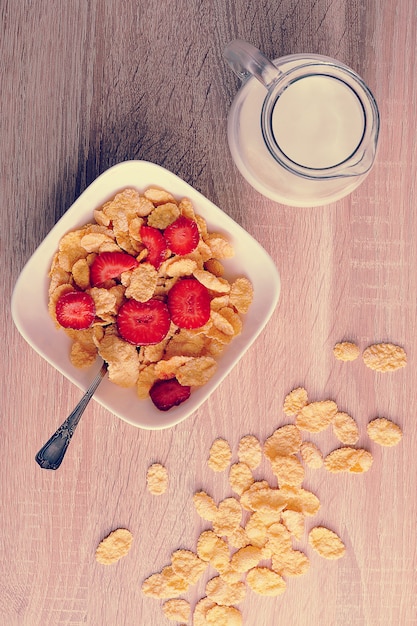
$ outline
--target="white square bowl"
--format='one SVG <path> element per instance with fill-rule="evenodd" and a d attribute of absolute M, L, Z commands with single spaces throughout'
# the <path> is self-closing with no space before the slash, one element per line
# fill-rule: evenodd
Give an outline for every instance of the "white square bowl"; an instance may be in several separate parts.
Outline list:
<path fill-rule="evenodd" d="M 186 402 L 165 412 L 159 411 L 150 400 L 139 400 L 134 389 L 120 388 L 105 378 L 95 393 L 94 399 L 115 415 L 136 427 L 155 430 L 171 427 L 184 420 L 200 406 L 218 386 L 255 340 L 270 318 L 277 304 L 280 293 L 280 276 L 272 259 L 257 241 L 218 207 L 180 178 L 162 167 L 146 161 L 126 161 L 113 166 L 98 177 L 80 196 L 55 225 L 25 265 L 16 283 L 12 298 L 12 317 L 18 330 L 31 347 L 59 371 L 82 390 L 86 390 L 101 365 L 99 362 L 87 369 L 76 369 L 69 360 L 70 340 L 64 332 L 57 329 L 48 312 L 48 302 L 49 270 L 60 239 L 65 233 L 93 221 L 93 211 L 126 187 L 132 187 L 142 191 L 150 186 L 159 186 L 169 191 L 177 198 L 188 197 L 193 203 L 196 212 L 206 219 L 209 231 L 225 233 L 235 249 L 235 257 L 224 261 L 225 275 L 229 280 L 239 276 L 247 276 L 254 286 L 254 298 L 247 314 L 243 316 L 243 329 L 241 334 L 235 337 L 218 360 L 218 368 L 212 379 L 204 386 L 192 390 L 191 396 Z"/>

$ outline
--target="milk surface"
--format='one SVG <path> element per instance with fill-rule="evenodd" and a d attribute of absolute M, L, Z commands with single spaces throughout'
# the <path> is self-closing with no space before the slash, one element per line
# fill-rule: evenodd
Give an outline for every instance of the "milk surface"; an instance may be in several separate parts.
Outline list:
<path fill-rule="evenodd" d="M 353 90 L 341 80 L 326 75 L 311 75 L 300 79 L 289 85 L 278 98 L 273 109 L 271 122 L 273 134 L 278 145 L 284 154 L 295 163 L 305 167 L 317 169 L 327 168 L 340 164 L 354 153 L 362 138 L 365 120 L 362 105 Z"/>

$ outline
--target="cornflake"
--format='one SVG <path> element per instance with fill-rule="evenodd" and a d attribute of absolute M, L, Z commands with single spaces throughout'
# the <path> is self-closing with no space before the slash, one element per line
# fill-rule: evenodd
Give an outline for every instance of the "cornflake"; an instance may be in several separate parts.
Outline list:
<path fill-rule="evenodd" d="M 315 443 L 308 441 L 303 441 L 300 448 L 300 453 L 301 457 L 307 466 L 314 469 L 317 469 L 323 466 L 324 459 L 323 458 L 323 454 Z"/>
<path fill-rule="evenodd" d="M 95 556 L 97 561 L 102 564 L 108 565 L 116 562 L 123 557 L 126 556 L 130 549 L 133 539 L 132 533 L 126 529 L 120 528 L 113 531 L 105 538 L 101 541 L 96 550 Z"/>
<path fill-rule="evenodd" d="M 211 564 L 218 572 L 224 572 L 228 568 L 230 555 L 228 543 L 223 539 L 219 537 L 211 530 L 205 530 L 200 535 L 197 544 L 197 554 L 200 559 Z"/>
<path fill-rule="evenodd" d="M 363 473 L 369 470 L 373 462 L 373 458 L 371 453 L 363 449 L 346 446 L 335 450 L 328 455 L 327 456 L 324 461 L 324 466 L 329 472 L 334 473 L 346 472 L 358 474 Z"/>
<path fill-rule="evenodd" d="M 305 516 L 301 512 L 289 509 L 282 511 L 281 516 L 282 522 L 288 531 L 295 539 L 300 540 L 304 534 L 305 524 Z"/>
<path fill-rule="evenodd" d="M 198 514 L 199 514 L 201 518 L 210 521 L 214 521 L 218 513 L 218 509 L 212 497 L 203 491 L 199 491 L 194 494 L 193 499 L 194 505 Z"/>
<path fill-rule="evenodd" d="M 399 426 L 386 418 L 376 418 L 367 424 L 367 431 L 368 435 L 372 440 L 380 445 L 389 447 L 397 445 L 401 441 L 403 433 Z"/>
<path fill-rule="evenodd" d="M 301 486 L 304 480 L 304 469 L 301 463 L 297 457 L 293 455 L 286 455 L 284 456 L 276 456 L 271 462 L 272 470 L 277 478 L 279 486 L 286 485 Z"/>
<path fill-rule="evenodd" d="M 187 591 L 189 587 L 189 582 L 176 574 L 171 566 L 166 566 L 158 573 L 152 575 L 143 581 L 141 589 L 144 595 L 158 599 L 171 599 L 176 598 Z"/>
<path fill-rule="evenodd" d="M 213 530 L 219 537 L 232 535 L 231 534 L 237 530 L 240 525 L 242 514 L 242 509 L 240 504 L 234 497 L 229 497 L 220 502 L 216 517 L 213 521 Z"/>
<path fill-rule="evenodd" d="M 346 341 L 338 343 L 334 346 L 333 351 L 335 358 L 342 361 L 352 361 L 358 358 L 360 354 L 360 349 L 355 343 Z"/>
<path fill-rule="evenodd" d="M 206 618 L 208 610 L 209 610 L 217 605 L 207 597 L 204 597 L 198 601 L 195 607 L 193 615 L 193 626 L 207 626 L 207 622 Z"/>
<path fill-rule="evenodd" d="M 178 599 L 172 599 L 168 600 L 163 604 L 162 609 L 165 617 L 171 621 L 184 622 L 188 622 L 191 612 L 191 608 L 189 602 L 184 599 Z"/>
<path fill-rule="evenodd" d="M 301 433 L 297 426 L 292 424 L 288 424 L 277 429 L 264 443 L 264 455 L 272 462 L 276 457 L 294 454 L 298 452 L 301 446 L 302 440 Z"/>
<path fill-rule="evenodd" d="M 286 581 L 282 576 L 270 569 L 265 567 L 253 567 L 247 574 L 246 581 L 249 587 L 257 594 L 267 596 L 274 596 L 281 595 L 286 589 Z"/>
<path fill-rule="evenodd" d="M 246 587 L 244 583 L 239 581 L 234 583 L 228 583 L 219 576 L 216 576 L 207 582 L 205 591 L 208 598 L 217 604 L 227 606 L 231 606 L 239 603 L 245 598 L 246 592 Z"/>
<path fill-rule="evenodd" d="M 221 438 L 217 438 L 213 443 L 210 449 L 209 454 L 208 464 L 210 468 L 214 471 L 219 472 L 223 471 L 229 466 L 232 454 L 229 443 L 225 440 Z"/>
<path fill-rule="evenodd" d="M 290 392 L 285 398 L 284 401 L 283 410 L 286 415 L 291 416 L 296 415 L 303 407 L 307 405 L 308 401 L 308 395 L 306 390 L 302 387 L 298 387 Z"/>
<path fill-rule="evenodd" d="M 309 537 L 309 543 L 316 552 L 322 557 L 328 559 L 338 559 L 344 556 L 346 549 L 344 544 L 337 534 L 321 525 L 310 530 Z"/>
<path fill-rule="evenodd" d="M 230 485 L 234 491 L 240 495 L 249 488 L 252 483 L 254 482 L 254 478 L 251 470 L 249 466 L 244 463 L 241 462 L 233 464 L 230 468 L 229 473 L 229 481 Z"/>
<path fill-rule="evenodd" d="M 198 555 L 189 550 L 181 549 L 174 552 L 171 557 L 172 568 L 175 574 L 192 584 L 197 583 L 206 569 L 207 567 L 207 563 L 201 560 Z"/>
<path fill-rule="evenodd" d="M 147 488 L 150 493 L 154 495 L 161 495 L 165 493 L 167 489 L 168 485 L 168 472 L 166 468 L 162 465 L 158 463 L 154 463 L 148 468 L 146 477 L 147 483 Z"/>
<path fill-rule="evenodd" d="M 232 283 L 230 291 L 230 301 L 232 305 L 236 308 L 238 312 L 243 313 L 247 313 L 251 304 L 253 300 L 253 288 L 251 283 L 246 277 L 242 277 L 237 279 Z"/>
<path fill-rule="evenodd" d="M 296 417 L 296 426 L 302 430 L 314 433 L 320 432 L 326 429 L 332 421 L 338 410 L 336 403 L 330 400 L 326 400 L 309 403 L 302 408 Z"/>
<path fill-rule="evenodd" d="M 238 446 L 238 458 L 241 463 L 245 463 L 251 470 L 256 469 L 260 465 L 262 458 L 262 450 L 261 445 L 257 437 L 253 435 L 246 435 L 240 439 Z"/>
<path fill-rule="evenodd" d="M 374 344 L 365 349 L 362 356 L 366 366 L 375 371 L 384 372 L 394 371 L 401 368 L 405 367 L 407 363 L 407 356 L 405 351 L 403 348 L 390 343 L 381 343 L 379 344 Z"/>
<path fill-rule="evenodd" d="M 242 614 L 237 608 L 229 606 L 224 606 L 216 605 L 209 609 L 206 614 L 206 621 L 209 626 L 241 626 L 243 622 L 242 621 Z"/>
<path fill-rule="evenodd" d="M 333 432 L 339 441 L 344 444 L 350 445 L 354 445 L 358 441 L 359 437 L 359 430 L 356 422 L 353 417 L 344 412 L 337 412 L 332 421 Z"/>

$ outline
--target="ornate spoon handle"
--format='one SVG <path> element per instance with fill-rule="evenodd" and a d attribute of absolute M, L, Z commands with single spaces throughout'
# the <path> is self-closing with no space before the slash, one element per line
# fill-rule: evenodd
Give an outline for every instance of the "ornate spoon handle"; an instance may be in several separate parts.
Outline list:
<path fill-rule="evenodd" d="M 107 370 L 107 364 L 103 363 L 102 367 L 96 376 L 80 401 L 64 422 L 38 452 L 35 459 L 41 468 L 55 470 L 60 466 L 75 430 L 86 407 L 104 376 Z"/>

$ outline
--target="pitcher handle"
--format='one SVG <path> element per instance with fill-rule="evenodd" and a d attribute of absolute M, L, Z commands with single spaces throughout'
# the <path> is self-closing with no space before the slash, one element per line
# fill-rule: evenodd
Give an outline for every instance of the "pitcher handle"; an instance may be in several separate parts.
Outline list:
<path fill-rule="evenodd" d="M 252 75 L 256 78 L 267 88 L 281 75 L 281 71 L 257 48 L 248 42 L 237 39 L 228 44 L 224 51 L 224 56 L 231 68 L 240 80 L 244 81 Z"/>

